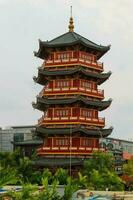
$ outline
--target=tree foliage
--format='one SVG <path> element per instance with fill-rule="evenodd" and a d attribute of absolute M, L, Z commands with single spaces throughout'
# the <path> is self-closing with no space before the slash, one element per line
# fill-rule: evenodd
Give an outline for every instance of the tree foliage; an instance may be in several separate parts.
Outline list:
<path fill-rule="evenodd" d="M 29 158 L 20 156 L 18 151 L 14 153 L 3 153 L 5 154 L 0 153 L 0 176 L 1 174 L 0 181 L 0 187 L 10 184 L 21 184 L 23 187 L 21 192 L 14 192 L 14 191 L 10 193 L 14 200 L 24 200 L 22 199 L 31 200 L 46 200 L 44 199 L 51 200 L 67 200 L 71 199 L 74 192 L 79 189 L 84 189 L 89 188 L 97 190 L 104 190 L 107 188 L 110 190 L 123 190 L 123 184 L 122 180 L 118 177 L 114 171 L 113 163 L 113 156 L 109 154 L 105 153 L 94 153 L 91 158 L 85 161 L 83 171 L 78 173 L 78 178 L 72 178 L 68 175 L 68 171 L 61 168 L 57 170 L 54 174 L 47 168 L 41 171 L 37 170 L 33 167 L 32 162 Z M 63 183 L 64 187 L 64 195 L 61 197 L 58 192 L 58 185 Z M 127 164 L 124 169 L 128 173 L 132 173 L 132 163 Z M 43 190 L 38 193 L 38 187 L 33 184 L 42 185 Z"/>
<path fill-rule="evenodd" d="M 64 192 L 64 197 L 63 195 L 62 200 L 71 200 L 73 193 L 78 189 L 78 185 L 74 180 L 73 181 L 71 177 L 68 177 L 67 180 L 67 184 L 65 185 Z"/>
<path fill-rule="evenodd" d="M 17 172 L 16 171 L 14 168 L 8 168 L 10 167 L 4 168 L 1 167 L 0 170 L 0 188 L 3 186 L 12 184 L 16 184 L 18 181 L 18 179 L 16 175 Z"/>
<path fill-rule="evenodd" d="M 55 173 L 54 178 L 58 180 L 60 185 L 65 185 L 67 182 L 68 175 L 68 171 L 62 168 L 61 168 L 57 169 L 57 171 Z"/>
<path fill-rule="evenodd" d="M 128 175 L 133 177 L 133 160 L 128 160 L 128 162 L 123 165 L 123 169 L 124 173 Z"/>
<path fill-rule="evenodd" d="M 114 171 L 114 159 L 112 155 L 108 153 L 102 153 L 98 152 L 100 153 L 94 153 L 91 158 L 86 161 L 85 161 L 84 165 L 83 174 L 87 176 L 89 187 L 91 187 L 96 190 L 104 190 L 107 188 L 110 190 L 123 190 L 123 182 Z"/>

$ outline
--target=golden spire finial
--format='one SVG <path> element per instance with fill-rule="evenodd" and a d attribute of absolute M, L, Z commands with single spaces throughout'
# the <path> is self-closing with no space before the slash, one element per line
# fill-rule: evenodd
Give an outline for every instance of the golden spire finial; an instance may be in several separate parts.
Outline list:
<path fill-rule="evenodd" d="M 69 22 L 69 27 L 68 25 L 69 31 L 69 32 L 73 32 L 74 31 L 74 27 L 72 13 L 72 5 L 71 7 L 71 14 Z"/>

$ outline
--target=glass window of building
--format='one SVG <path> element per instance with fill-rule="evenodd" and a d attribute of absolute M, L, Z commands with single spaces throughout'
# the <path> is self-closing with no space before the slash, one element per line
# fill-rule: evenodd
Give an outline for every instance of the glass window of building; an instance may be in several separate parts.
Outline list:
<path fill-rule="evenodd" d="M 24 141 L 24 133 L 15 133 L 14 136 L 14 140 L 15 142 L 19 142 Z"/>

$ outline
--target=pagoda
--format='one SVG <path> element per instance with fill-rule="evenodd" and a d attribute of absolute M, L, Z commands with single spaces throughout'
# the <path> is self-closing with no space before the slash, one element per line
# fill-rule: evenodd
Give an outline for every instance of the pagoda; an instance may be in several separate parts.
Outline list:
<path fill-rule="evenodd" d="M 38 159 L 37 162 L 38 165 L 55 169 L 59 167 L 63 167 L 67 168 L 71 165 L 72 170 L 78 170 L 83 164 L 84 160 L 89 158 L 94 151 L 100 150 L 104 151 L 104 148 L 100 147 L 99 139 L 106 137 L 112 133 L 112 127 L 105 129 L 105 118 L 99 117 L 99 112 L 104 110 L 109 107 L 111 103 L 111 99 L 104 101 L 104 91 L 97 88 L 110 77 L 111 72 L 103 73 L 104 69 L 103 64 L 99 60 L 110 48 L 110 46 L 105 46 L 99 45 L 74 32 L 74 25 L 72 15 L 70 19 L 68 32 L 50 41 L 43 41 L 39 40 L 39 48 L 38 52 L 34 52 L 35 56 L 43 60 L 42 66 L 38 68 L 38 76 L 33 78 L 35 82 L 43 86 L 42 90 L 37 97 L 36 103 L 33 103 L 33 107 L 43 112 L 42 116 L 38 121 L 35 131 L 37 135 L 43 139 L 43 144 L 37 150 Z"/>

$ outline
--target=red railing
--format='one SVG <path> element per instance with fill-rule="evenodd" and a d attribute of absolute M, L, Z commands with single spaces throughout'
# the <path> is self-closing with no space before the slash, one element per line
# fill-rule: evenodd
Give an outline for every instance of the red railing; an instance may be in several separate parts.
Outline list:
<path fill-rule="evenodd" d="M 92 118 L 81 116 L 74 116 L 58 117 L 50 117 L 42 116 L 38 121 L 38 125 L 41 126 L 51 124 L 56 124 L 54 123 L 61 124 L 65 123 L 68 124 L 79 124 L 77 123 L 81 124 L 85 124 L 88 125 L 86 124 L 90 125 L 88 124 L 96 125 L 102 127 L 106 126 L 105 125 L 105 118 Z"/>
<path fill-rule="evenodd" d="M 72 146 L 73 147 L 68 146 L 66 147 L 44 147 L 37 149 L 37 154 L 39 155 L 52 154 L 50 153 L 54 154 L 52 153 L 59 154 L 74 154 L 72 155 L 78 154 L 79 156 L 79 154 L 83 155 L 87 154 L 91 153 L 90 154 L 94 152 L 95 151 L 105 151 L 105 149 L 104 148 L 94 147 L 87 147 L 79 146 L 81 147 L 74 146 L 76 147 Z"/>
<path fill-rule="evenodd" d="M 72 94 L 79 93 L 79 94 L 91 96 L 97 97 L 103 99 L 104 97 L 104 90 L 94 89 L 89 88 L 81 86 L 77 87 L 74 87 L 70 85 L 70 87 L 51 87 L 43 88 L 42 90 L 39 94 L 39 96 L 42 96 L 40 97 L 47 95 L 47 96 L 50 95 L 60 95 L 69 94 L 67 93 Z"/>
<path fill-rule="evenodd" d="M 58 66 L 58 67 L 62 66 L 62 64 L 70 65 L 77 64 L 82 65 L 82 64 L 89 68 L 92 68 L 98 70 L 103 71 L 103 63 L 97 61 L 95 55 L 90 54 L 85 52 L 79 51 L 65 51 L 61 52 L 56 52 L 51 55 L 43 64 L 43 67 L 51 67 Z"/>
<path fill-rule="evenodd" d="M 40 96 L 49 95 L 57 95 L 66 94 L 70 93 L 68 94 L 80 93 L 80 94 L 92 96 L 102 98 L 103 100 L 104 96 L 104 90 L 96 90 L 88 88 L 82 87 L 57 87 L 59 88 L 55 87 L 57 88 L 47 88 L 42 90 L 39 94 Z"/>

